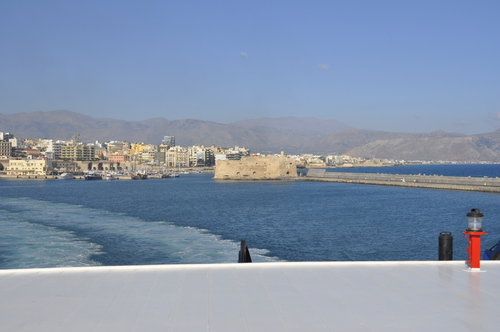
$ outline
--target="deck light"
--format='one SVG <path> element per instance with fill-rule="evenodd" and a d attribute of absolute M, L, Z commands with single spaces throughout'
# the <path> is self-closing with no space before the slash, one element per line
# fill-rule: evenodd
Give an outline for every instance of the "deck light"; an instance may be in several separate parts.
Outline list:
<path fill-rule="evenodd" d="M 469 244 L 467 251 L 469 255 L 467 262 L 467 264 L 472 271 L 476 271 L 480 270 L 480 255 L 481 257 L 480 240 L 481 242 L 480 236 L 488 234 L 483 231 L 482 226 L 482 221 L 483 213 L 481 213 L 479 209 L 472 209 L 468 214 L 467 212 L 468 222 L 468 226 L 467 230 L 463 232 L 464 237 L 468 240 Z"/>
<path fill-rule="evenodd" d="M 467 212 L 468 222 L 468 227 L 467 231 L 472 232 L 481 232 L 483 231 L 482 226 L 482 218 L 485 214 L 481 213 L 479 209 L 471 209 L 471 210 L 468 214 Z"/>

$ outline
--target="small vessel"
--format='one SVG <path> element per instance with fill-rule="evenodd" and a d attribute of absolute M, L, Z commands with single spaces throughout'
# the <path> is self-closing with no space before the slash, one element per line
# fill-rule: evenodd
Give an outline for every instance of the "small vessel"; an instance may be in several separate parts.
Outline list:
<path fill-rule="evenodd" d="M 85 180 L 102 180 L 102 176 L 99 174 L 94 173 L 90 173 L 85 176 Z"/>
<path fill-rule="evenodd" d="M 142 174 L 138 173 L 136 174 L 132 174 L 131 177 L 132 180 L 145 180 L 147 179 L 147 175 L 146 174 Z"/>
<path fill-rule="evenodd" d="M 115 175 L 111 174 L 107 174 L 104 176 L 104 180 L 116 180 L 117 178 L 113 176 Z"/>
<path fill-rule="evenodd" d="M 71 173 L 63 173 L 57 176 L 59 177 L 56 178 L 63 180 L 68 180 L 73 179 L 75 178 L 73 174 Z"/>

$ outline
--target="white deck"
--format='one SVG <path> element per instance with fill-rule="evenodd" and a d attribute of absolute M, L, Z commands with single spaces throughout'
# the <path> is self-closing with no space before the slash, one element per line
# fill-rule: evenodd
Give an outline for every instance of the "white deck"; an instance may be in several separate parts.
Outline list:
<path fill-rule="evenodd" d="M 105 267 L 17 270 L 0 270 L 0 331 L 241 331 L 498 331 L 500 324 L 499 308 L 500 300 L 500 261 L 482 261 L 482 272 L 468 272 L 463 262 L 366 262 L 274 263 Z"/>

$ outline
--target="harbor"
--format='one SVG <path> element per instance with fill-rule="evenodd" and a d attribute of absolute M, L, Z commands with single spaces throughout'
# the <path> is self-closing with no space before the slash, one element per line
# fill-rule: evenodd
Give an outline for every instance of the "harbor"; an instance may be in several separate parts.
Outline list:
<path fill-rule="evenodd" d="M 213 173 L 213 168 L 201 168 L 196 170 L 190 169 L 181 169 L 170 172 L 143 172 L 121 173 L 89 172 L 91 173 L 72 173 L 50 174 L 34 174 L 12 175 L 0 174 L 0 179 L 15 180 L 56 180 L 60 179 L 67 180 L 85 180 L 88 175 L 97 174 L 104 180 L 132 180 L 137 179 L 137 175 L 145 175 L 144 179 L 148 178 L 153 179 L 160 179 L 176 177 L 193 173 Z M 65 177 L 65 175 L 72 175 L 69 177 Z"/>
<path fill-rule="evenodd" d="M 214 181 L 211 174 L 193 174 L 176 180 L 120 181 L 41 181 L 3 180 L 0 204 L 0 283 L 2 331 L 156 331 L 204 331 L 327 331 L 342 330 L 393 331 L 452 330 L 457 331 L 496 330 L 495 304 L 500 296 L 498 289 L 499 261 L 481 261 L 481 271 L 471 271 L 466 264 L 466 241 L 461 234 L 467 227 L 466 213 L 477 206 L 484 214 L 483 251 L 499 241 L 500 227 L 495 221 L 500 212 L 497 194 L 456 190 L 437 190 L 305 181 Z M 443 230 L 454 234 L 454 261 L 438 261 L 437 237 Z M 237 265 L 238 241 L 243 238 L 249 243 L 253 263 Z M 496 173 L 496 166 L 483 167 L 476 165 L 463 170 L 470 174 L 490 175 Z M 405 169 L 409 172 L 429 172 L 426 167 Z M 458 174 L 457 167 L 446 166 L 442 170 Z"/>
<path fill-rule="evenodd" d="M 234 248 L 241 239 L 247 239 L 255 261 L 378 261 L 382 260 L 411 261 L 436 260 L 436 236 L 444 230 L 459 235 L 464 229 L 463 217 L 472 208 L 478 208 L 486 215 L 487 233 L 484 245 L 490 247 L 499 241 L 500 224 L 493 222 L 500 214 L 497 193 L 328 182 L 302 181 L 213 181 L 213 174 L 191 174 L 169 179 L 149 179 L 144 181 L 26 180 L 0 180 L 2 188 L 0 203 L 0 251 L 0 269 L 73 266 L 223 263 L 234 262 Z M 440 166 L 440 174 L 468 174 L 493 177 L 498 166 Z M 460 236 L 455 236 L 455 259 L 464 259 L 466 241 Z M 392 168 L 394 172 L 423 173 L 437 172 L 430 167 Z"/>

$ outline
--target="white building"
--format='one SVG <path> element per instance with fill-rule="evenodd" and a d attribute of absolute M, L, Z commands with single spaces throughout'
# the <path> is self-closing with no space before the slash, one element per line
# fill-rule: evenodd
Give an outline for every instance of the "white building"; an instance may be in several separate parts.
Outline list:
<path fill-rule="evenodd" d="M 166 151 L 165 155 L 165 159 L 167 167 L 189 167 L 189 156 L 188 149 L 183 147 L 175 146 Z"/>
<path fill-rule="evenodd" d="M 60 159 L 61 157 L 61 150 L 65 143 L 64 141 L 56 140 L 58 141 L 52 140 L 45 140 L 42 144 L 44 145 L 45 149 L 45 153 L 46 157 L 53 160 L 56 159 Z"/>

